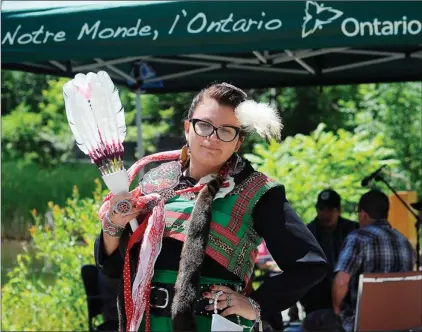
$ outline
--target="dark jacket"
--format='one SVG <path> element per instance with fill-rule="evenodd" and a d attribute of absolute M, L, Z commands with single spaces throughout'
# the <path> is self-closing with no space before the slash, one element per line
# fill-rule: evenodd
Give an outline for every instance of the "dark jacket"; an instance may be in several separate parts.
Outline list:
<path fill-rule="evenodd" d="M 330 233 L 325 232 L 323 228 L 319 224 L 317 218 L 308 224 L 308 228 L 315 237 L 326 255 L 330 268 L 331 273 L 328 273 L 322 281 L 311 289 L 302 299 L 301 302 L 305 308 L 306 313 L 321 309 L 332 309 L 332 300 L 331 289 L 334 276 L 334 268 L 342 248 L 344 241 L 348 234 L 359 228 L 359 223 L 340 217 L 336 228 Z M 344 301 L 348 301 L 347 297 Z"/>
<path fill-rule="evenodd" d="M 323 249 L 329 263 L 334 268 L 342 247 L 344 241 L 348 234 L 355 230 L 359 228 L 359 223 L 340 217 L 339 218 L 337 226 L 332 233 L 329 234 L 320 226 L 316 217 L 312 222 L 308 224 L 308 228 L 315 237 L 322 248 Z"/>

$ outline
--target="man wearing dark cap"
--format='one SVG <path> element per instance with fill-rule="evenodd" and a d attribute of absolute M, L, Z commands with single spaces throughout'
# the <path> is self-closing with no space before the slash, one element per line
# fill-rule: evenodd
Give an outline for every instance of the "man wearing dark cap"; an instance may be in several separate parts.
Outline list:
<path fill-rule="evenodd" d="M 324 189 L 318 196 L 316 206 L 317 215 L 313 221 L 308 224 L 308 229 L 312 232 L 324 251 L 328 261 L 331 266 L 332 274 L 327 274 L 324 280 L 310 291 L 301 301 L 307 314 L 313 311 L 321 309 L 332 309 L 332 305 L 331 288 L 334 275 L 334 267 L 336 263 L 344 241 L 347 235 L 358 228 L 358 223 L 349 220 L 341 217 L 341 197 L 337 192 L 331 189 Z"/>

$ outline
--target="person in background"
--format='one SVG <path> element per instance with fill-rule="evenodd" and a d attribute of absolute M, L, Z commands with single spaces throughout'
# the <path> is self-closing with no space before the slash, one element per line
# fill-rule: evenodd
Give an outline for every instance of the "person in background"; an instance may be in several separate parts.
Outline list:
<path fill-rule="evenodd" d="M 418 201 L 410 204 L 412 208 L 413 208 L 418 211 L 419 211 L 419 214 L 422 215 L 422 199 Z"/>
<path fill-rule="evenodd" d="M 422 220 L 422 199 L 421 199 L 418 201 L 410 204 L 412 208 L 418 211 L 419 213 L 419 220 Z M 418 252 L 420 259 L 421 262 L 422 260 L 422 248 L 419 253 Z M 422 225 L 418 226 L 421 228 L 422 228 Z M 419 268 L 421 271 L 422 269 L 421 267 L 420 267 Z M 420 240 L 419 238 L 418 240 Z"/>
<path fill-rule="evenodd" d="M 96 329 L 99 331 L 118 331 L 118 317 L 117 304 L 116 300 L 119 286 L 121 280 L 117 278 L 112 278 L 106 275 L 99 271 L 98 276 L 98 285 L 100 293 L 103 298 L 101 311 L 104 319 L 104 322 Z"/>
<path fill-rule="evenodd" d="M 256 266 L 264 273 L 269 276 L 276 275 L 281 273 L 281 271 L 277 264 L 274 260 L 269 251 L 265 243 L 265 241 L 263 241 L 258 247 L 258 252 L 256 260 Z"/>
<path fill-rule="evenodd" d="M 256 259 L 256 267 L 261 271 L 261 275 L 255 280 L 263 282 L 267 279 L 282 273 L 281 269 L 280 269 L 275 261 L 271 255 L 266 245 L 265 241 L 261 241 L 263 242 L 258 246 L 258 253 Z M 283 318 L 281 312 L 274 315 L 263 322 L 263 332 L 278 331 L 282 331 L 284 327 Z"/>
<path fill-rule="evenodd" d="M 347 235 L 358 228 L 358 223 L 349 220 L 342 217 L 341 198 L 337 192 L 331 189 L 325 189 L 319 193 L 317 200 L 316 207 L 317 215 L 313 221 L 308 224 L 308 228 L 315 237 L 322 248 L 327 258 L 330 268 L 331 273 L 327 273 L 323 281 L 314 287 L 302 298 L 301 302 L 304 307 L 307 314 L 316 310 L 323 309 L 332 309 L 331 292 L 332 283 L 334 275 L 334 268 L 340 253 L 342 245 Z"/>
<path fill-rule="evenodd" d="M 413 270 L 415 259 L 415 253 L 410 242 L 399 232 L 391 227 L 387 219 L 389 210 L 389 199 L 383 192 L 372 190 L 362 196 L 359 202 L 358 207 L 360 229 L 351 233 L 346 239 L 335 268 L 336 273 L 332 289 L 333 310 L 321 310 L 311 313 L 304 321 L 303 328 L 306 332 L 323 331 L 353 331 L 354 327 L 359 275 L 365 273 L 382 273 L 409 272 Z M 345 302 L 346 294 L 350 296 L 351 304 Z"/>

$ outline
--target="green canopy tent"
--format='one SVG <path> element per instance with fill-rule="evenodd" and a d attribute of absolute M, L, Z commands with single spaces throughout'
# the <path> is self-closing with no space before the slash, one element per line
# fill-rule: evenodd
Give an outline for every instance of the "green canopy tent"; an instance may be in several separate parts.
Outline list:
<path fill-rule="evenodd" d="M 225 80 L 244 88 L 263 88 L 281 86 L 319 85 L 422 80 L 422 1 L 183 1 L 2 1 L 1 25 L 2 69 L 18 70 L 72 77 L 79 72 L 106 70 L 116 83 L 149 93 L 172 92 L 198 90 L 211 82 Z M 138 101 L 138 129 L 141 120 Z"/>
<path fill-rule="evenodd" d="M 195 90 L 216 80 L 226 80 L 245 88 L 263 88 L 278 86 L 318 85 L 420 80 L 422 76 L 422 1 L 188 1 L 4 1 L 2 11 L 2 68 L 73 77 L 76 72 L 96 71 L 106 67 L 117 83 L 136 87 L 136 76 L 140 76 L 145 91 L 154 93 Z M 133 72 L 135 63 L 141 66 L 141 73 L 137 75 Z"/>

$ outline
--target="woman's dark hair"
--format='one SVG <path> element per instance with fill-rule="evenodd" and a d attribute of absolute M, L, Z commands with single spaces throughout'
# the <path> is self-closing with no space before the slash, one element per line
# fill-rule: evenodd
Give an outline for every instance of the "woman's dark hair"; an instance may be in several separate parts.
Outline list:
<path fill-rule="evenodd" d="M 358 206 L 358 211 L 364 211 L 368 214 L 370 218 L 375 219 L 387 219 L 389 210 L 389 199 L 385 194 L 378 190 L 371 190 L 363 195 L 360 200 Z"/>
<path fill-rule="evenodd" d="M 216 100 L 220 105 L 229 106 L 235 108 L 241 103 L 247 100 L 247 94 L 242 90 L 230 84 L 226 83 L 216 83 L 202 90 L 197 94 L 193 100 L 188 113 L 188 119 L 191 119 L 199 103 L 200 103 L 206 98 L 210 98 Z"/>

